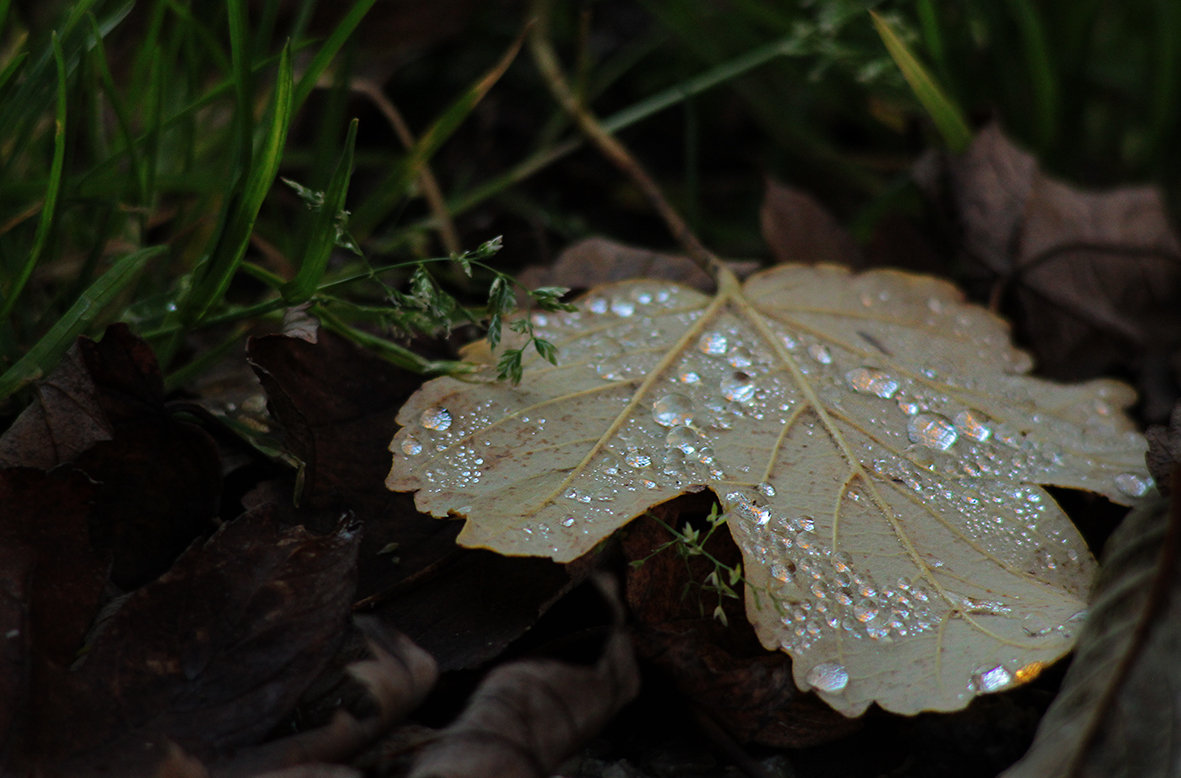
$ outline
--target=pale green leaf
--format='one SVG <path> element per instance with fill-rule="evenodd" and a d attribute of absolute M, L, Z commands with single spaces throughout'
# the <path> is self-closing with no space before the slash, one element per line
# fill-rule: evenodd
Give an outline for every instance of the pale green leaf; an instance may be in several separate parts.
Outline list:
<path fill-rule="evenodd" d="M 534 334 L 559 348 L 558 367 L 527 351 L 519 387 L 495 381 L 492 367 L 482 380 L 431 380 L 401 409 L 388 488 L 416 492 L 417 507 L 433 515 L 467 517 L 459 542 L 504 553 L 573 560 L 652 505 L 707 487 L 718 495 L 743 558 L 747 613 L 764 645 L 791 653 L 796 681 L 847 715 L 859 715 L 873 702 L 899 713 L 963 708 L 975 695 L 1011 686 L 1068 652 L 1096 565 L 1079 533 L 1042 485 L 1087 489 L 1124 504 L 1148 489 L 1143 440 L 1120 410 L 1134 399 L 1128 387 L 1106 379 L 1068 387 L 1028 376 L 1030 357 L 1010 346 L 1007 325 L 942 281 L 883 269 L 855 275 L 840 267 L 783 265 L 742 283 L 726 272 L 715 297 L 655 279 L 620 283 L 591 290 L 571 312 L 533 314 Z M 495 356 L 482 342 L 467 357 L 494 366 Z M 524 336 L 508 335 L 504 348 L 520 347 Z"/>

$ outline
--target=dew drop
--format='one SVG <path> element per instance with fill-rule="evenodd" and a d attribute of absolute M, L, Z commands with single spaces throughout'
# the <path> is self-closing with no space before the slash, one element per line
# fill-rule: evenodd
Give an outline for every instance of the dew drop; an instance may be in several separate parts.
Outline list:
<path fill-rule="evenodd" d="M 832 356 L 830 351 L 827 346 L 820 344 L 812 344 L 808 349 L 809 354 L 818 362 L 822 364 L 827 365 L 832 363 Z"/>
<path fill-rule="evenodd" d="M 821 691 L 832 692 L 840 692 L 848 685 L 849 677 L 846 668 L 842 665 L 834 663 L 822 663 L 811 667 L 806 676 L 806 680 L 812 687 Z"/>
<path fill-rule="evenodd" d="M 851 570 L 852 560 L 850 553 L 842 551 L 837 551 L 832 556 L 832 562 L 835 569 L 840 573 L 847 573 Z"/>
<path fill-rule="evenodd" d="M 609 308 L 609 304 L 607 300 L 602 298 L 596 298 L 589 302 L 588 307 L 591 312 L 598 314 L 605 314 Z"/>
<path fill-rule="evenodd" d="M 898 382 L 889 375 L 879 370 L 861 367 L 848 371 L 845 375 L 846 381 L 853 390 L 865 394 L 869 394 L 886 399 L 892 398 L 899 388 Z"/>
<path fill-rule="evenodd" d="M 728 400 L 741 403 L 750 401 L 755 396 L 756 386 L 753 378 L 745 373 L 736 372 L 728 377 L 721 380 L 720 387 L 723 396 Z"/>
<path fill-rule="evenodd" d="M 422 445 L 414 437 L 408 436 L 402 441 L 401 449 L 405 455 L 418 455 L 422 450 Z"/>
<path fill-rule="evenodd" d="M 1134 474 L 1129 473 L 1125 473 L 1116 476 L 1114 480 L 1119 491 L 1128 496 L 1133 497 L 1141 497 L 1149 490 L 1150 486 L 1148 481 Z"/>
<path fill-rule="evenodd" d="M 776 491 L 772 485 L 766 482 L 758 484 L 758 489 L 760 493 L 767 497 L 773 497 L 776 495 Z"/>
<path fill-rule="evenodd" d="M 1051 631 L 1054 625 L 1046 614 L 1034 611 L 1030 613 L 1023 618 L 1022 623 L 1022 629 L 1029 637 L 1035 637 L 1044 635 Z"/>
<path fill-rule="evenodd" d="M 651 465 L 651 457 L 649 453 L 633 446 L 628 448 L 625 453 L 624 462 L 630 467 L 638 469 L 647 467 Z"/>
<path fill-rule="evenodd" d="M 972 689 L 982 693 L 988 693 L 997 691 L 1009 685 L 1012 681 L 1012 675 L 1005 667 L 998 665 L 991 668 L 981 668 L 974 672 L 972 678 Z"/>
<path fill-rule="evenodd" d="M 914 443 L 945 451 L 949 449 L 956 441 L 958 436 L 955 428 L 949 420 L 938 414 L 923 413 L 913 416 L 909 421 L 907 427 L 909 440 Z"/>
<path fill-rule="evenodd" d="M 919 403 L 909 397 L 899 396 L 897 402 L 900 410 L 905 414 L 909 416 L 913 416 L 921 410 Z"/>
<path fill-rule="evenodd" d="M 433 407 L 424 411 L 421 416 L 420 421 L 421 426 L 426 429 L 440 431 L 446 431 L 452 425 L 452 416 L 445 408 Z"/>
<path fill-rule="evenodd" d="M 610 308 L 612 312 L 621 317 L 629 317 L 635 312 L 635 305 L 631 301 L 622 298 L 612 301 Z"/>
<path fill-rule="evenodd" d="M 688 397 L 678 394 L 672 394 L 662 397 L 653 403 L 653 418 L 659 425 L 667 427 L 673 427 L 691 422 L 693 417 L 692 402 Z"/>
<path fill-rule="evenodd" d="M 679 373 L 678 380 L 684 384 L 689 385 L 698 383 L 701 379 L 699 374 L 690 370 L 686 370 Z"/>
<path fill-rule="evenodd" d="M 992 433 L 991 428 L 987 425 L 988 417 L 979 411 L 971 410 L 958 412 L 954 418 L 955 429 L 959 435 L 981 442 L 986 441 Z"/>
<path fill-rule="evenodd" d="M 694 454 L 703 442 L 701 435 L 691 427 L 685 426 L 676 426 L 671 429 L 666 437 L 666 445 L 674 449 L 678 449 L 688 455 Z"/>
<path fill-rule="evenodd" d="M 877 604 L 874 600 L 866 598 L 859 601 L 853 608 L 853 613 L 856 619 L 862 623 L 866 623 L 876 618 L 879 612 Z"/>
<path fill-rule="evenodd" d="M 736 368 L 749 367 L 753 362 L 753 356 L 749 349 L 743 346 L 737 346 L 731 349 L 727 357 L 727 362 L 732 366 Z"/>
<path fill-rule="evenodd" d="M 573 526 L 575 522 L 575 518 L 572 516 L 566 518 L 561 521 L 561 525 L 568 528 Z"/>
<path fill-rule="evenodd" d="M 721 333 L 712 332 L 702 335 L 698 342 L 698 347 L 701 352 L 710 355 L 722 355 L 726 353 L 728 345 L 727 337 Z"/>

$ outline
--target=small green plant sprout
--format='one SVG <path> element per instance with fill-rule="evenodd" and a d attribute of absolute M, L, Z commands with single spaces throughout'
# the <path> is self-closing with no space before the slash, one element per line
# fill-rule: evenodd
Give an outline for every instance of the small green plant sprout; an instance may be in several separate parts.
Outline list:
<path fill-rule="evenodd" d="M 681 597 L 683 601 L 693 590 L 697 591 L 699 612 L 703 617 L 705 613 L 705 594 L 713 594 L 718 600 L 711 616 L 728 627 L 728 620 L 722 604 L 723 599 L 742 599 L 735 588 L 739 583 L 749 587 L 749 583 L 744 576 L 741 562 L 734 566 L 727 565 L 706 550 L 706 545 L 715 532 L 726 523 L 727 518 L 715 502 L 706 518 L 709 528 L 704 532 L 687 521 L 679 531 L 650 512 L 646 515 L 664 526 L 673 537 L 659 546 L 646 556 L 630 563 L 633 568 L 639 568 L 650 559 L 671 547 L 683 561 L 688 571 L 691 558 L 702 557 L 712 564 L 713 569 L 701 583 L 691 579 L 682 587 Z"/>

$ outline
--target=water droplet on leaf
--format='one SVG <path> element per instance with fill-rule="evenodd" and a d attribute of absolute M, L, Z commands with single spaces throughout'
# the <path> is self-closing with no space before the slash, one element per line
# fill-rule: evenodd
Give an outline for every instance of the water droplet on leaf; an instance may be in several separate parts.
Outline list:
<path fill-rule="evenodd" d="M 981 442 L 987 440 L 990 436 L 992 431 L 987 424 L 989 420 L 985 414 L 974 410 L 967 410 L 957 413 L 954 419 L 954 425 L 958 434 L 964 437 Z"/>
<path fill-rule="evenodd" d="M 935 449 L 946 451 L 956 442 L 958 436 L 954 426 L 949 420 L 938 414 L 923 413 L 913 416 L 909 421 L 907 427 L 908 437 L 911 442 Z"/>
<path fill-rule="evenodd" d="M 1001 690 L 1012 682 L 1012 675 L 1004 666 L 998 665 L 991 668 L 980 668 L 972 675 L 972 688 L 982 693 L 989 693 Z"/>
<path fill-rule="evenodd" d="M 756 391 L 755 379 L 745 373 L 736 372 L 721 381 L 720 388 L 723 396 L 728 400 L 741 403 L 753 399 Z"/>
<path fill-rule="evenodd" d="M 844 665 L 833 663 L 824 663 L 813 666 L 807 673 L 806 680 L 815 689 L 828 692 L 840 692 L 847 686 L 849 679 L 848 673 Z"/>
<path fill-rule="evenodd" d="M 830 351 L 827 346 L 820 344 L 814 344 L 808 347 L 809 354 L 818 362 L 825 365 L 831 364 L 833 360 Z"/>
<path fill-rule="evenodd" d="M 662 426 L 672 427 L 689 423 L 693 417 L 693 407 L 692 402 L 688 397 L 678 394 L 673 394 L 662 397 L 653 403 L 653 419 Z"/>
<path fill-rule="evenodd" d="M 437 407 L 432 407 L 424 411 L 421 416 L 420 423 L 422 427 L 430 430 L 445 431 L 452 425 L 452 416 L 445 408 Z"/>
<path fill-rule="evenodd" d="M 888 399 L 896 393 L 899 387 L 898 382 L 885 372 L 874 369 L 860 367 L 849 371 L 845 374 L 845 378 L 850 387 L 861 393 L 874 395 L 878 397 Z"/>
<path fill-rule="evenodd" d="M 422 445 L 414 438 L 408 435 L 403 441 L 401 445 L 401 449 L 405 455 L 418 455 L 422 450 Z"/>
<path fill-rule="evenodd" d="M 698 343 L 698 347 L 701 352 L 710 355 L 722 355 L 726 353 L 728 345 L 727 336 L 714 332 L 703 334 Z"/>
<path fill-rule="evenodd" d="M 1149 481 L 1134 474 L 1129 473 L 1125 473 L 1116 476 L 1115 481 L 1117 488 L 1123 493 L 1131 497 L 1141 497 L 1146 494 L 1150 487 Z"/>

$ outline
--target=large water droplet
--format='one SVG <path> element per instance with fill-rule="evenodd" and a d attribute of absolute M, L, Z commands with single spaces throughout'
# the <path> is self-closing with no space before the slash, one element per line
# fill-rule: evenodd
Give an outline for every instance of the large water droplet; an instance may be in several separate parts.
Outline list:
<path fill-rule="evenodd" d="M 666 438 L 666 444 L 671 448 L 678 449 L 688 455 L 695 453 L 704 442 L 700 434 L 692 428 L 687 426 L 677 426 L 670 430 Z"/>
<path fill-rule="evenodd" d="M 722 355 L 726 353 L 728 345 L 727 337 L 720 333 L 710 332 L 701 336 L 698 342 L 698 347 L 701 352 L 710 355 Z"/>
<path fill-rule="evenodd" d="M 648 452 L 633 446 L 627 448 L 624 461 L 628 466 L 638 469 L 650 466 L 652 461 L 651 456 Z"/>
<path fill-rule="evenodd" d="M 824 663 L 813 666 L 807 673 L 806 680 L 815 689 L 828 692 L 840 692 L 847 686 L 849 679 L 848 673 L 844 665 L 833 663 Z"/>
<path fill-rule="evenodd" d="M 449 411 L 444 408 L 438 407 L 432 407 L 423 412 L 420 419 L 420 423 L 422 427 L 430 430 L 445 431 L 452 425 L 452 417 Z"/>
<path fill-rule="evenodd" d="M 972 688 L 977 691 L 983 693 L 995 692 L 1009 685 L 1012 681 L 1012 675 L 1005 667 L 998 665 L 991 668 L 981 668 L 974 672 L 972 678 Z"/>
<path fill-rule="evenodd" d="M 869 622 L 877 617 L 879 610 L 877 603 L 871 599 L 867 598 L 859 601 L 854 607 L 853 612 L 856 619 L 863 623 Z"/>
<path fill-rule="evenodd" d="M 833 360 L 830 351 L 827 346 L 820 344 L 812 344 L 808 349 L 809 354 L 818 362 L 825 365 L 831 364 Z"/>
<path fill-rule="evenodd" d="M 747 402 L 754 398 L 756 390 L 754 378 L 743 372 L 736 372 L 721 381 L 720 388 L 723 395 L 727 400 L 738 402 Z"/>
<path fill-rule="evenodd" d="M 635 312 L 635 305 L 630 301 L 622 298 L 618 298 L 612 301 L 610 308 L 612 312 L 621 317 L 629 317 Z"/>
<path fill-rule="evenodd" d="M 974 409 L 958 412 L 954 418 L 954 426 L 959 435 L 982 442 L 988 439 L 992 432 L 988 424 L 989 418 L 984 414 Z"/>
<path fill-rule="evenodd" d="M 850 387 L 858 392 L 888 399 L 896 393 L 899 387 L 898 382 L 889 375 L 879 370 L 863 367 L 859 367 L 849 371 L 845 374 L 845 378 Z"/>
<path fill-rule="evenodd" d="M 1116 475 L 1114 480 L 1119 491 L 1130 497 L 1142 497 L 1147 492 L 1150 487 L 1149 481 L 1134 474 L 1128 473 Z"/>
<path fill-rule="evenodd" d="M 765 497 L 773 497 L 776 495 L 776 491 L 770 483 L 764 482 L 758 485 L 758 489 Z"/>
<path fill-rule="evenodd" d="M 422 446 L 413 436 L 407 436 L 403 441 L 401 445 L 401 449 L 405 455 L 418 455 L 422 450 Z"/>
<path fill-rule="evenodd" d="M 946 418 L 937 414 L 923 413 L 914 416 L 910 419 L 907 426 L 908 436 L 911 442 L 941 450 L 948 450 L 956 441 L 958 436 L 954 425 Z"/>
<path fill-rule="evenodd" d="M 670 394 L 655 401 L 653 405 L 653 419 L 662 426 L 672 427 L 689 423 L 693 417 L 693 409 L 692 402 L 688 397 L 678 394 Z"/>
<path fill-rule="evenodd" d="M 731 366 L 738 368 L 749 367 L 753 362 L 753 356 L 749 349 L 743 346 L 737 346 L 730 350 L 727 356 L 727 360 Z"/>

